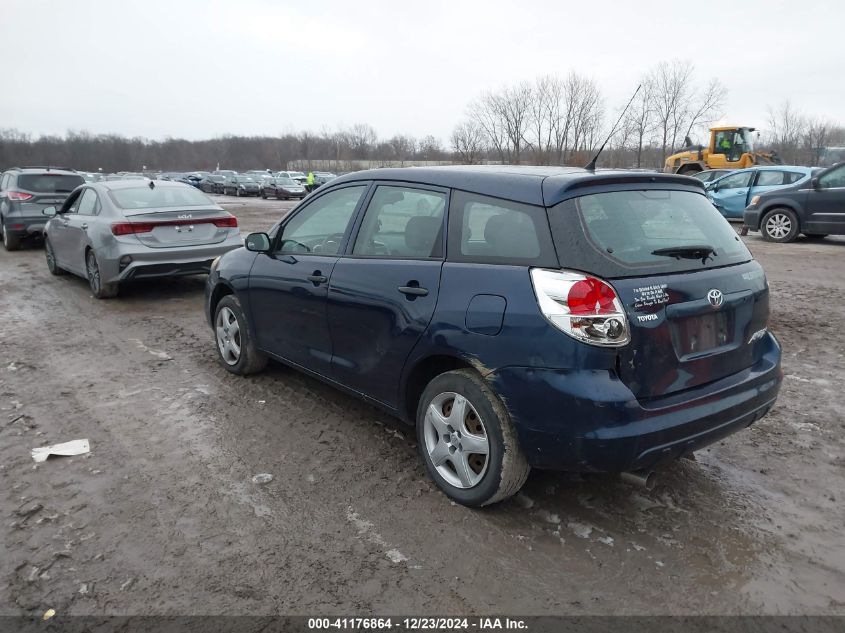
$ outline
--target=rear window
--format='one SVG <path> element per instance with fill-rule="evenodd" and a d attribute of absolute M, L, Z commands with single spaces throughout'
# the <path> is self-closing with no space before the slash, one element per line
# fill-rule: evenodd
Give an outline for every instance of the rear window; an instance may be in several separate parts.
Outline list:
<path fill-rule="evenodd" d="M 110 191 L 109 195 L 117 206 L 124 209 L 164 208 L 177 207 L 204 206 L 214 206 L 214 202 L 198 190 L 192 187 L 155 187 L 143 186 Z"/>
<path fill-rule="evenodd" d="M 40 193 L 69 193 L 75 189 L 79 185 L 84 184 L 85 180 L 82 176 L 76 175 L 46 174 L 21 174 L 18 178 L 18 188 L 28 191 Z"/>
<path fill-rule="evenodd" d="M 551 228 L 561 266 L 583 270 L 608 278 L 689 271 L 734 264 L 751 260 L 751 255 L 734 230 L 703 195 L 685 191 L 663 190 L 643 190 L 593 194 L 565 201 L 548 211 Z M 703 262 L 701 257 L 682 251 L 701 246 L 713 248 L 714 253 Z"/>

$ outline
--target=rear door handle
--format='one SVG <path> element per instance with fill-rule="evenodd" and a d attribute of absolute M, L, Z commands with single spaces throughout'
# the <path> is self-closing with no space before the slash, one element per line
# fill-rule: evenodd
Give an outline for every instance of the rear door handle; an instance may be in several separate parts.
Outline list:
<path fill-rule="evenodd" d="M 417 286 L 400 286 L 398 288 L 399 292 L 409 296 L 427 296 L 429 292 L 426 288 L 422 288 Z"/>
<path fill-rule="evenodd" d="M 315 271 L 315 274 L 307 276 L 307 279 L 316 285 L 327 282 L 328 278 L 320 274 L 319 275 L 319 271 Z"/>

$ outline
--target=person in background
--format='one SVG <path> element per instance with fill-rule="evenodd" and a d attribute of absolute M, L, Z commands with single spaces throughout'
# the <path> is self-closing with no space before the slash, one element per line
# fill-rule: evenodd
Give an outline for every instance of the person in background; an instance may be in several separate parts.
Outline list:
<path fill-rule="evenodd" d="M 313 172 L 309 171 L 307 175 L 306 182 L 306 190 L 309 192 L 313 191 L 315 183 L 315 178 Z"/>

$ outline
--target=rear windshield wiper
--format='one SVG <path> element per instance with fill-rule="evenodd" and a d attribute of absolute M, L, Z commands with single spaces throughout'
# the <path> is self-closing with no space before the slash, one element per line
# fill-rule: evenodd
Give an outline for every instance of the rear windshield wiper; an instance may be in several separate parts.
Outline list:
<path fill-rule="evenodd" d="M 663 248 L 652 251 L 652 255 L 672 257 L 679 259 L 701 259 L 702 263 L 706 263 L 707 259 L 713 256 L 717 255 L 716 251 L 712 246 L 706 245 L 688 245 L 684 246 L 679 246 Z"/>

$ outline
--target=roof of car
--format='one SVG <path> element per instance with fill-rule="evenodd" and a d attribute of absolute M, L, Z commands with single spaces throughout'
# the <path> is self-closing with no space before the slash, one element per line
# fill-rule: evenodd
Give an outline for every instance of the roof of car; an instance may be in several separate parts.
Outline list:
<path fill-rule="evenodd" d="M 42 172 L 46 171 L 53 172 L 65 172 L 71 174 L 79 173 L 75 170 L 70 168 L 55 166 L 26 166 L 24 167 L 12 167 L 7 171 L 32 172 Z"/>
<path fill-rule="evenodd" d="M 645 183 L 661 183 L 692 188 L 703 192 L 703 184 L 700 180 L 686 176 L 647 171 L 601 169 L 594 171 L 574 167 L 495 165 L 471 166 L 456 166 L 396 168 L 384 168 L 354 172 L 332 180 L 332 187 L 343 183 L 364 180 L 392 180 L 446 187 L 536 205 L 554 205 L 566 198 L 571 190 L 594 186 Z"/>

